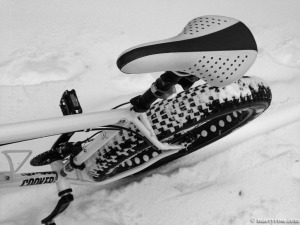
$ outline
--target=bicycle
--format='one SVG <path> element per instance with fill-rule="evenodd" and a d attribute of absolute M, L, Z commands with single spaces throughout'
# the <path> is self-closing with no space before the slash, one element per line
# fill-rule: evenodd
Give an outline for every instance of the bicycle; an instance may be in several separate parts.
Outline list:
<path fill-rule="evenodd" d="M 144 173 L 195 151 L 226 136 L 263 113 L 269 106 L 271 102 L 271 91 L 267 84 L 260 78 L 243 76 L 254 62 L 257 54 L 257 47 L 254 37 L 246 25 L 236 19 L 220 16 L 203 16 L 190 21 L 180 34 L 170 39 L 143 44 L 129 49 L 122 53 L 117 61 L 117 65 L 123 73 L 148 73 L 162 71 L 167 71 L 160 76 L 143 95 L 138 96 L 110 110 L 83 114 L 75 90 L 65 91 L 60 101 L 60 106 L 64 116 L 60 117 L 5 125 L 0 125 L 0 145 L 7 145 L 13 143 L 55 135 L 60 135 L 51 149 L 34 157 L 29 163 L 33 166 L 51 165 L 52 172 L 17 173 L 33 153 L 29 150 L 8 150 L 2 152 L 9 162 L 10 170 L 0 172 L 0 183 L 2 187 L 13 186 L 23 187 L 33 185 L 56 183 L 60 199 L 52 213 L 42 220 L 42 224 L 53 225 L 56 217 L 65 210 L 74 199 L 72 193 L 70 182 L 80 184 L 108 184 L 132 176 Z M 28 153 L 20 165 L 15 170 L 10 153 Z M 72 141 L 73 135 L 82 132 L 90 134 L 87 139 Z M 175 85 L 181 86 L 183 91 L 176 94 Z M 204 80 L 206 84 L 194 85 L 199 79 Z"/>

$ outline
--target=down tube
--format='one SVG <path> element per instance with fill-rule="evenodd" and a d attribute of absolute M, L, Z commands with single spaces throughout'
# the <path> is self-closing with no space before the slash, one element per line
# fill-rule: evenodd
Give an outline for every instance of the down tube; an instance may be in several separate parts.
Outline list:
<path fill-rule="evenodd" d="M 11 175 L 10 173 L 1 173 L 0 176 L 0 188 L 9 187 L 21 187 L 37 185 L 54 183 L 57 181 L 58 177 L 56 172 L 48 171 L 50 172 L 45 172 L 25 173 L 15 174 Z"/>
<path fill-rule="evenodd" d="M 132 121 L 138 114 L 130 110 L 130 108 L 120 109 L 110 110 L 92 113 L 72 115 L 61 117 L 38 120 L 31 121 L 25 122 L 2 125 L 0 127 L 0 145 L 23 141 L 33 139 L 65 133 L 108 125 L 113 124 L 125 119 L 125 120 Z"/>

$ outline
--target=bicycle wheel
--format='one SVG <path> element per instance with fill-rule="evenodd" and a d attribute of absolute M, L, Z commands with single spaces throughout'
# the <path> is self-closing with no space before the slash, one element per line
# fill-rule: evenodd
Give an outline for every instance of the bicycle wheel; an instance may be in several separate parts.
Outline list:
<path fill-rule="evenodd" d="M 175 97 L 171 99 L 161 101 L 153 105 L 147 113 L 148 118 L 159 140 L 173 144 L 183 144 L 186 148 L 174 154 L 164 157 L 158 157 L 163 151 L 152 148 L 141 139 L 125 131 L 120 132 L 111 142 L 104 146 L 88 160 L 86 171 L 95 181 L 102 181 L 135 168 L 139 172 L 151 169 L 191 153 L 229 134 L 236 129 L 244 125 L 258 116 L 267 109 L 271 101 L 271 93 L 270 89 L 263 80 L 255 77 L 244 77 L 229 86 L 219 88 L 210 86 L 206 84 L 195 87 L 180 93 Z M 137 130 L 134 126 L 130 125 L 130 129 Z"/>

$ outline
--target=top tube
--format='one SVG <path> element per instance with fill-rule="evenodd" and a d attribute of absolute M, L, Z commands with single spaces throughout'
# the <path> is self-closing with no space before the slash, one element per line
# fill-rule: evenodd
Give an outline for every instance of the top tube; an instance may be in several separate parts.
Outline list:
<path fill-rule="evenodd" d="M 131 121 L 139 115 L 139 114 L 133 111 L 132 112 L 128 106 L 128 108 L 124 108 L 84 114 L 69 115 L 64 117 L 60 117 L 37 120 L 17 123 L 1 125 L 0 128 L 0 145 L 2 145 L 34 139 L 65 133 L 88 129 L 107 125 L 114 124 L 121 120 L 126 120 Z"/>

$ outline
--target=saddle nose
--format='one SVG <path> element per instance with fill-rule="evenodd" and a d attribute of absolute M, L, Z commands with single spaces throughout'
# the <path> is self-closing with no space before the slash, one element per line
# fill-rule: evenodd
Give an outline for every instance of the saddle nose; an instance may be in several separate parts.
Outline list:
<path fill-rule="evenodd" d="M 121 54 L 117 61 L 117 65 L 122 72 L 129 73 L 144 73 L 164 71 L 173 71 L 180 75 L 191 74 L 197 76 L 213 86 L 225 86 L 235 81 L 245 74 L 255 60 L 257 53 L 257 46 L 254 38 L 248 27 L 238 20 L 232 18 L 221 16 L 203 16 L 191 20 L 184 28 L 180 34 L 172 38 L 143 44 L 134 47 L 127 50 Z"/>

